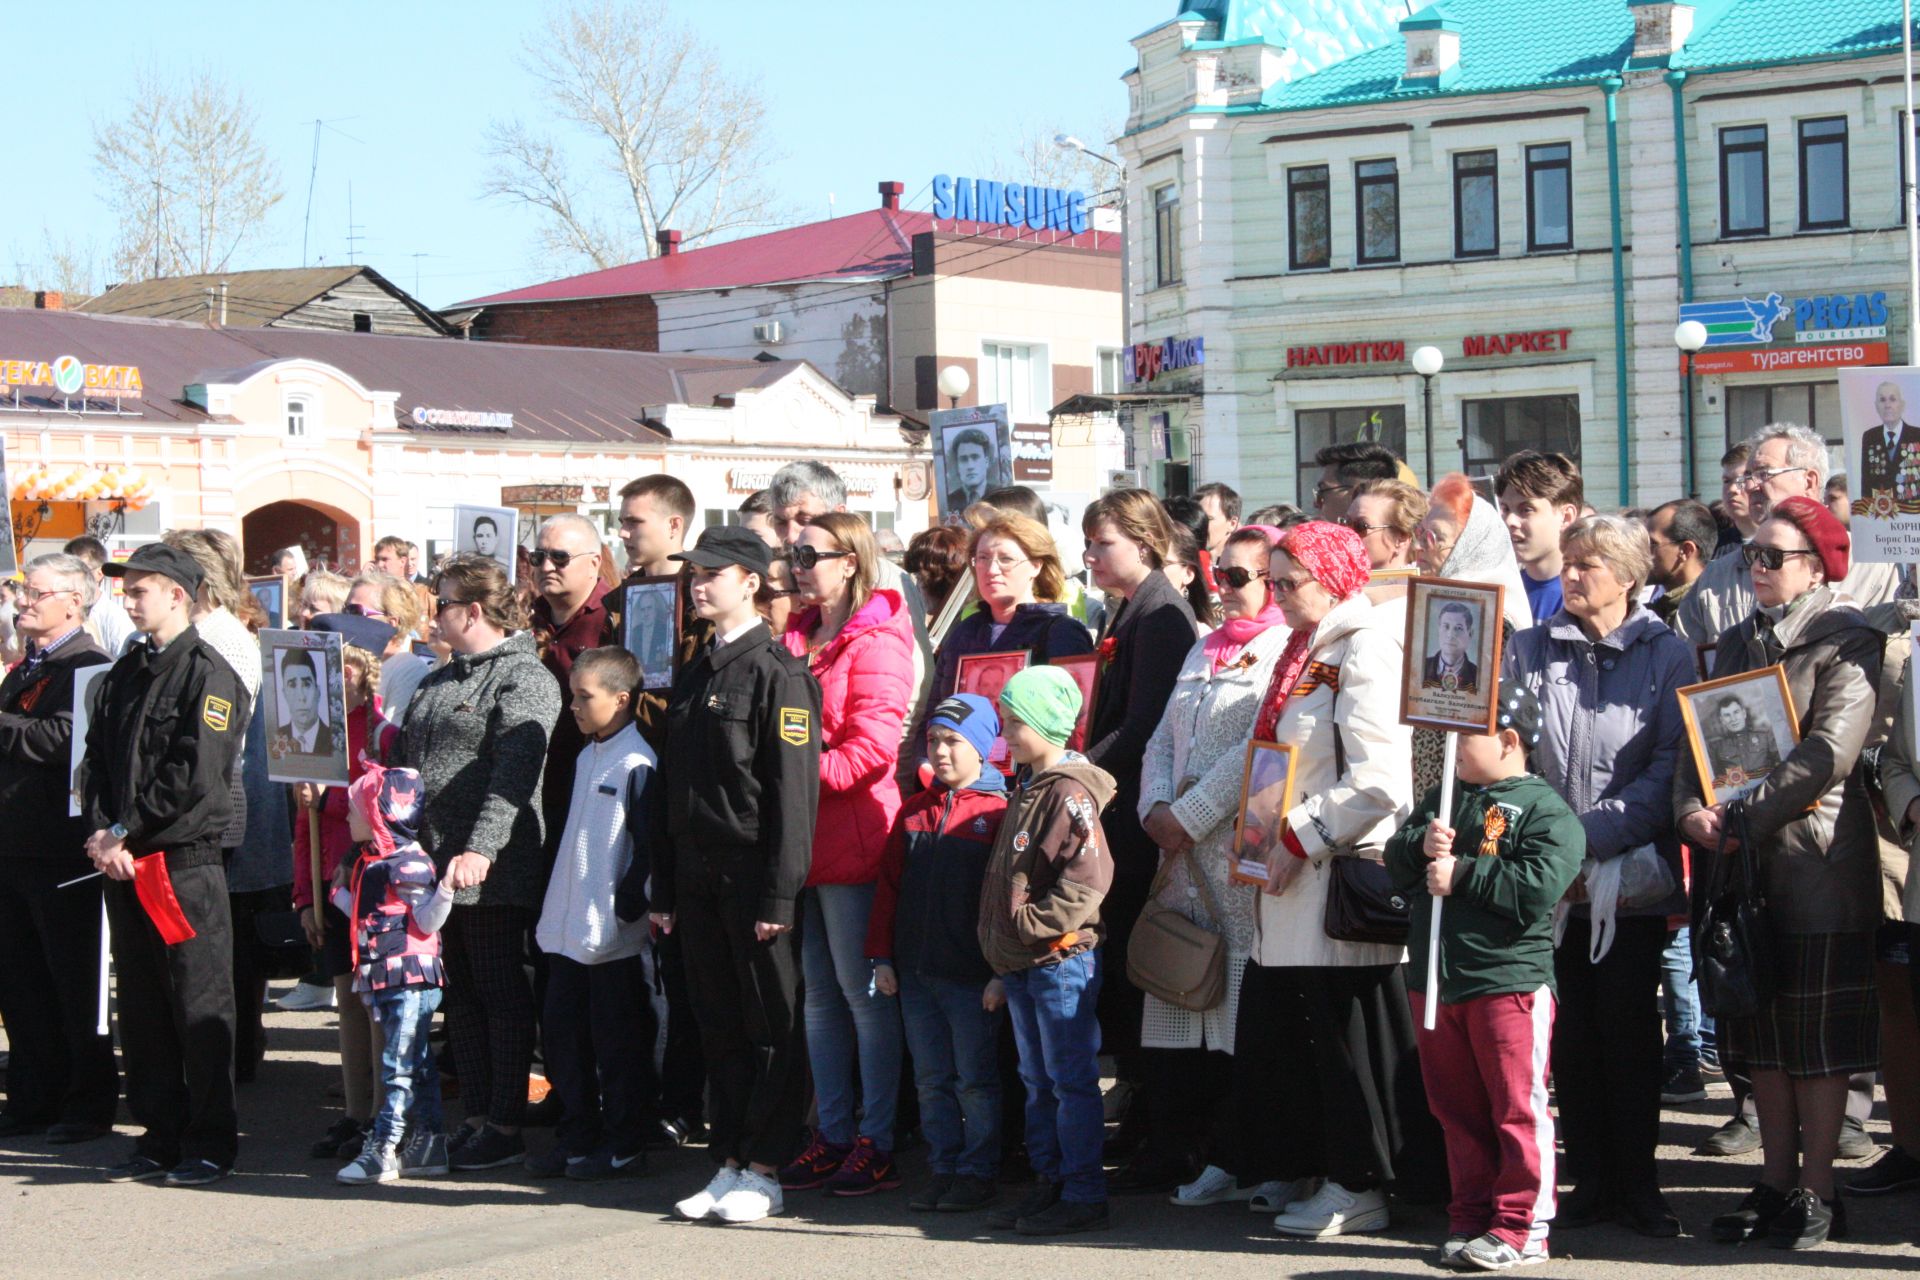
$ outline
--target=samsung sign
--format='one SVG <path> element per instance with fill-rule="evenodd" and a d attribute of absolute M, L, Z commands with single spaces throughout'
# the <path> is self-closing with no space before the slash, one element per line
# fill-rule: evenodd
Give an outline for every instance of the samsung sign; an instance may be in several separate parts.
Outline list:
<path fill-rule="evenodd" d="M 1086 193 L 939 174 L 932 179 L 933 215 L 936 219 L 965 220 L 1039 230 L 1052 230 L 1079 234 L 1089 229 Z"/>

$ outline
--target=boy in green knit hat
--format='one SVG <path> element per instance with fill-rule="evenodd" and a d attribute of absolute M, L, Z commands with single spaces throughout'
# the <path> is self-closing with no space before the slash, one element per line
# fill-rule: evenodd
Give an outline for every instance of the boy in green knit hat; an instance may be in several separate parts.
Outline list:
<path fill-rule="evenodd" d="M 1103 1155 L 1104 1128 L 1097 1059 L 1100 1043 L 1096 1006 L 1101 983 L 1101 903 L 1111 883 L 1113 866 L 1099 816 L 1115 792 L 1114 778 L 1066 747 L 1082 703 L 1079 688 L 1063 669 L 1045 666 L 1025 669 L 1009 680 L 999 697 L 1003 734 L 1017 767 L 1014 792 L 993 847 L 981 890 L 978 934 L 983 954 L 1003 983 L 1026 1091 L 1026 1146 L 1039 1182 L 1028 1195 L 990 1215 L 989 1224 L 1031 1235 L 1055 1235 L 1109 1226 Z"/>
<path fill-rule="evenodd" d="M 1396 889 L 1412 898 L 1409 983 L 1428 1105 L 1444 1131 L 1452 1189 L 1449 1237 L 1440 1248 L 1439 1265 L 1456 1269 L 1502 1270 L 1546 1260 L 1555 1200 L 1554 1127 L 1548 1108 L 1546 1076 L 1555 1005 L 1552 911 L 1578 873 L 1586 848 L 1583 826 L 1551 786 L 1528 770 L 1528 754 L 1538 741 L 1542 713 L 1536 696 L 1520 681 L 1503 681 L 1495 733 L 1457 735 L 1458 778 L 1451 814 L 1440 820 L 1437 787 L 1386 845 L 1385 864 Z M 1433 1031 L 1423 1029 L 1428 947 L 1434 903 L 1445 897 L 1440 950 L 1439 1005 Z"/>

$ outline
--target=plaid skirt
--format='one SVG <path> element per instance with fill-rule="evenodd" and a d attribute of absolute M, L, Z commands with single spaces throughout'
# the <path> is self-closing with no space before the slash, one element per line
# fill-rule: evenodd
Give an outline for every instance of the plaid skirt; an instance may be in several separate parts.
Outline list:
<path fill-rule="evenodd" d="M 1754 1018 L 1725 1020 L 1722 1031 L 1732 1058 L 1752 1070 L 1783 1071 L 1795 1078 L 1842 1076 L 1878 1070 L 1880 1055 L 1874 932 L 1829 934 L 1775 934 L 1776 993 L 1769 1006 Z"/>

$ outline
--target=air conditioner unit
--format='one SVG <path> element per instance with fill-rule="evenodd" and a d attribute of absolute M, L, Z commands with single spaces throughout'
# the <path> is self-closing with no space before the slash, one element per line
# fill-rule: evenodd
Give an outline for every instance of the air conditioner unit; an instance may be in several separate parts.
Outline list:
<path fill-rule="evenodd" d="M 777 344 L 783 341 L 783 327 L 782 322 L 776 320 L 755 324 L 753 328 L 753 336 L 755 342 L 767 344 Z"/>

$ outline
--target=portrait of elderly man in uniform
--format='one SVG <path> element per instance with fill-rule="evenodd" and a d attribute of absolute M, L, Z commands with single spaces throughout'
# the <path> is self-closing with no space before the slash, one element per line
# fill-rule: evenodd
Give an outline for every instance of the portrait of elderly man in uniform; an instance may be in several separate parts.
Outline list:
<path fill-rule="evenodd" d="M 1459 601 L 1447 601 L 1437 606 L 1429 632 L 1433 647 L 1423 663 L 1423 687 L 1473 692 L 1477 691 L 1478 669 L 1470 656 L 1478 621 L 1473 606 Z"/>
<path fill-rule="evenodd" d="M 329 757 L 333 755 L 333 741 L 330 728 L 323 718 L 322 701 L 325 697 L 324 654 L 282 649 L 276 655 L 279 719 L 278 736 L 282 753 Z"/>
<path fill-rule="evenodd" d="M 1920 513 L 1920 428 L 1905 422 L 1906 407 L 1902 387 L 1892 380 L 1883 380 L 1875 390 L 1875 410 L 1880 422 L 1861 433 L 1859 499 L 1853 503 L 1853 514 L 1866 515 L 1878 513 L 1891 514 L 1893 509 L 1907 514 Z"/>
<path fill-rule="evenodd" d="M 1724 788 L 1739 789 L 1763 777 L 1782 760 L 1774 734 L 1740 694 L 1724 695 L 1714 706 L 1711 721 L 1702 725 L 1716 790 Z"/>

